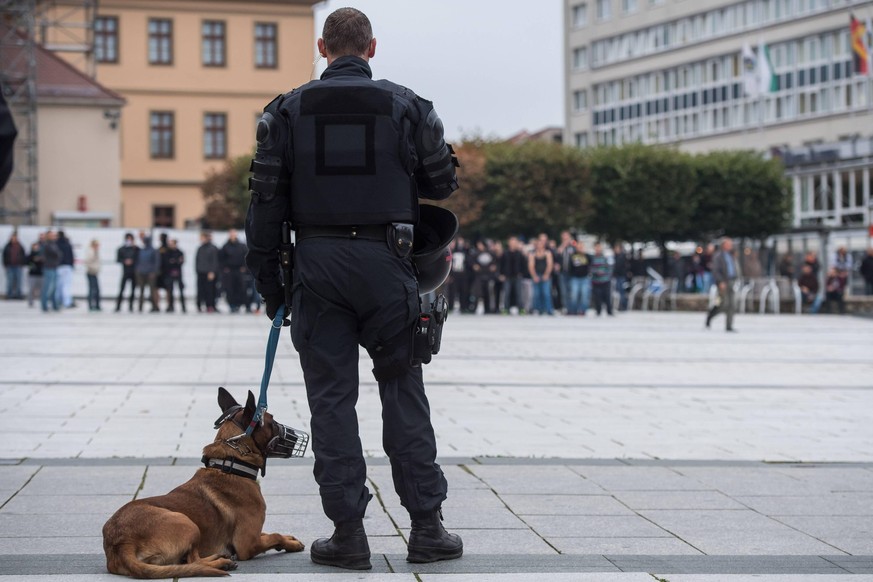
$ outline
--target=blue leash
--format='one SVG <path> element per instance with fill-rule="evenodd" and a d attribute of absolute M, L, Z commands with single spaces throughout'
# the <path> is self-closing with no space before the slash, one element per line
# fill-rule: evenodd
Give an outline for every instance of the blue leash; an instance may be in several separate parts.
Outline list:
<path fill-rule="evenodd" d="M 264 370 L 261 382 L 261 388 L 256 411 L 249 426 L 244 433 L 250 437 L 254 429 L 262 419 L 264 413 L 267 409 L 267 392 L 279 339 L 285 316 L 283 305 L 277 312 L 276 316 L 272 322 L 267 344 Z"/>

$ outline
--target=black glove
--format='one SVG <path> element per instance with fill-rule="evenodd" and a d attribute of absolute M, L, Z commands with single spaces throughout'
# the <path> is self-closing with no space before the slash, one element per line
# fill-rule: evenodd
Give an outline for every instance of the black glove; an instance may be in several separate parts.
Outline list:
<path fill-rule="evenodd" d="M 291 312 L 290 308 L 285 303 L 285 298 L 284 291 L 273 294 L 264 296 L 264 300 L 266 308 L 265 311 L 268 318 L 272 321 L 274 320 L 279 309 L 282 308 L 284 312 L 283 326 L 290 326 L 290 320 L 287 318 Z"/>

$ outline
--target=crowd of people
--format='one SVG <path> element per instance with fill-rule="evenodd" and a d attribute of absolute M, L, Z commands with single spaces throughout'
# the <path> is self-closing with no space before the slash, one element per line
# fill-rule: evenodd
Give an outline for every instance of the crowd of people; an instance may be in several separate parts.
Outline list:
<path fill-rule="evenodd" d="M 463 237 L 458 237 L 451 246 L 452 268 L 443 290 L 451 307 L 463 313 L 493 313 L 554 315 L 557 311 L 574 316 L 584 316 L 592 310 L 599 316 L 604 312 L 613 316 L 612 289 L 619 292 L 619 310 L 627 310 L 627 284 L 632 276 L 632 262 L 622 244 L 614 245 L 612 257 L 607 258 L 602 243 L 595 243 L 591 250 L 568 231 L 564 231 L 559 241 L 550 240 L 545 233 L 526 243 L 518 237 L 510 237 L 504 247 L 502 241 L 479 240 L 471 246 Z"/>
<path fill-rule="evenodd" d="M 123 243 L 115 252 L 115 261 L 121 266 L 121 277 L 114 312 L 121 312 L 125 302 L 129 312 L 142 312 L 147 304 L 149 313 L 160 312 L 163 304 L 165 312 L 187 311 L 182 266 L 186 259 L 176 240 L 164 233 L 159 236 L 159 245 L 155 248 L 151 236 L 140 230 L 138 244 L 133 233 L 126 232 Z M 21 244 L 16 233 L 12 234 L 3 251 L 3 263 L 6 274 L 6 298 L 10 300 L 27 300 L 29 306 L 39 305 L 43 312 L 53 312 L 76 307 L 72 291 L 74 266 L 76 259 L 73 246 L 63 230 L 47 230 L 27 249 Z M 220 249 L 214 245 L 210 232 L 202 232 L 195 258 L 195 271 L 197 275 L 196 311 L 217 313 L 216 301 L 223 295 L 231 312 L 259 312 L 261 301 L 245 263 L 246 245 L 240 241 L 235 230 L 230 230 L 227 241 Z M 99 275 L 103 264 L 99 240 L 92 239 L 82 259 L 88 284 L 87 302 L 89 311 L 102 311 Z"/>
<path fill-rule="evenodd" d="M 633 278 L 647 275 L 647 262 L 621 244 L 613 245 L 610 255 L 600 242 L 588 247 L 567 230 L 556 241 L 543 234 L 527 242 L 516 236 L 505 241 L 481 239 L 472 244 L 460 236 L 452 244 L 452 269 L 442 289 L 452 307 L 462 313 L 555 314 L 583 316 L 590 312 L 613 314 L 613 292 L 618 293 L 618 310 L 628 309 L 628 291 Z M 123 270 L 115 304 L 116 313 L 126 304 L 129 311 L 150 312 L 186 310 L 182 264 L 187 260 L 177 241 L 161 233 L 157 248 L 146 231 L 140 231 L 138 244 L 133 233 L 127 233 L 114 258 Z M 73 246 L 63 230 L 47 230 L 27 249 L 13 232 L 3 250 L 7 299 L 26 299 L 31 307 L 38 303 L 45 312 L 75 307 L 72 289 L 75 259 Z M 245 262 L 246 246 L 232 229 L 221 249 L 213 245 L 211 233 L 203 231 L 194 260 L 197 311 L 217 313 L 216 303 L 223 297 L 230 312 L 259 312 L 261 300 Z M 784 255 L 778 265 L 778 275 L 797 282 L 808 312 L 845 312 L 845 297 L 850 275 L 855 269 L 851 254 L 842 246 L 832 256 L 824 278 L 816 251 L 806 252 L 797 271 L 793 254 Z M 679 292 L 708 293 L 713 283 L 712 261 L 719 251 L 711 243 L 686 258 L 675 253 L 668 259 L 668 276 L 676 279 Z M 103 263 L 98 239 L 91 240 L 82 260 L 88 283 L 87 301 L 89 310 L 101 311 L 100 269 Z M 866 293 L 873 296 L 873 251 L 871 247 L 856 270 L 864 280 Z M 746 263 L 742 265 L 743 276 L 748 276 Z"/>
<path fill-rule="evenodd" d="M 557 312 L 582 316 L 591 311 L 612 315 L 613 293 L 618 293 L 618 310 L 628 309 L 628 294 L 633 278 L 653 276 L 653 270 L 666 275 L 662 278 L 674 280 L 676 292 L 708 294 L 715 283 L 713 261 L 721 252 L 714 243 L 703 246 L 687 257 L 673 251 L 667 258 L 665 271 L 661 260 L 645 261 L 639 250 L 635 253 L 621 244 L 614 245 L 610 252 L 599 242 L 590 248 L 568 231 L 564 231 L 558 240 L 552 240 L 544 233 L 528 242 L 513 236 L 504 243 L 498 240 L 481 239 L 472 244 L 459 236 L 452 245 L 452 270 L 442 290 L 453 309 L 463 313 L 541 314 L 551 315 Z M 845 312 L 845 295 L 854 267 L 851 254 L 841 246 L 832 257 L 824 277 L 824 287 L 819 294 L 821 268 L 816 251 L 806 252 L 799 276 L 794 273 L 795 255 L 785 254 L 778 266 L 779 275 L 798 282 L 808 312 L 833 311 Z M 731 249 L 737 261 L 737 277 L 764 276 L 756 255 L 747 251 L 738 255 Z M 867 295 L 873 295 L 873 248 L 870 248 L 856 271 L 864 278 Z"/>

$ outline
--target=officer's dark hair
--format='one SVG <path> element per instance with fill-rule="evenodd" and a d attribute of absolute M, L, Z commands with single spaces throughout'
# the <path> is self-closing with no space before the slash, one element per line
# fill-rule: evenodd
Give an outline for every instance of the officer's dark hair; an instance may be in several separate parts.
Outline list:
<path fill-rule="evenodd" d="M 322 36 L 326 51 L 334 57 L 350 55 L 357 56 L 367 54 L 373 36 L 372 28 L 369 20 L 365 14 L 355 8 L 345 7 L 336 10 L 327 17 L 323 29 Z"/>

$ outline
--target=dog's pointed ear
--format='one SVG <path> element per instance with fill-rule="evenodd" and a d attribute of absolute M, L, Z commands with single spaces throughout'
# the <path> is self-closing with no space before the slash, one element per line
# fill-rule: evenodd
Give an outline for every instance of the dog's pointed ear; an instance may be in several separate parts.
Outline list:
<path fill-rule="evenodd" d="M 218 392 L 218 403 L 222 411 L 225 412 L 231 408 L 239 405 L 233 396 L 223 387 L 219 387 Z"/>
<path fill-rule="evenodd" d="M 243 420 L 244 420 L 243 425 L 246 426 L 250 423 L 255 414 L 256 410 L 256 402 L 253 393 L 249 390 L 246 404 L 244 409 Z"/>

